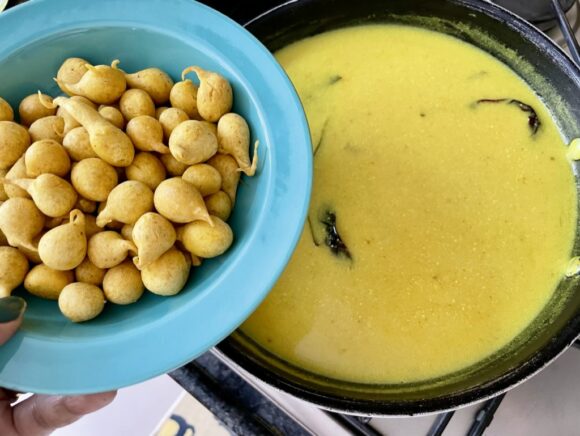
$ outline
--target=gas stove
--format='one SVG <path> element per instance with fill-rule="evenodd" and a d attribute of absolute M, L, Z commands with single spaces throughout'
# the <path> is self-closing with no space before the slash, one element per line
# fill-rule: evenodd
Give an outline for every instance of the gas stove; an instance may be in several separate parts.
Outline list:
<path fill-rule="evenodd" d="M 550 434 L 569 436 L 580 434 L 580 378 L 577 374 L 580 367 L 580 342 L 572 347 L 538 375 L 505 394 L 484 402 L 441 414 L 415 417 L 391 418 L 366 418 L 328 412 L 267 386 L 216 352 L 210 352 L 193 362 L 169 374 L 219 419 L 234 433 L 241 436 L 273 434 L 332 436 L 352 435 L 369 436 L 387 435 L 392 436 L 478 436 L 482 435 L 543 436 Z"/>

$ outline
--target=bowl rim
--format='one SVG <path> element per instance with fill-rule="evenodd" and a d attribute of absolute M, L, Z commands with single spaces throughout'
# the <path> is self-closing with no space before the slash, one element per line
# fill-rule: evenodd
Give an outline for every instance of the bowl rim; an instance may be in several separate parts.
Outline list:
<path fill-rule="evenodd" d="M 410 400 L 404 401 L 349 398 L 347 393 L 343 394 L 325 392 L 309 385 L 308 381 L 300 382 L 293 381 L 295 377 L 285 378 L 280 375 L 284 370 L 277 371 L 263 363 L 264 359 L 258 359 L 232 335 L 216 346 L 216 355 L 229 364 L 240 368 L 275 389 L 294 396 L 331 412 L 346 413 L 373 417 L 418 416 L 454 410 L 496 397 L 508 391 L 537 374 L 553 362 L 573 344 L 575 340 L 580 338 L 580 312 L 577 312 L 556 336 L 526 362 L 483 385 L 450 394 L 423 400 Z M 558 67 L 580 78 L 580 66 L 576 64 L 566 52 L 536 27 L 505 8 L 486 0 L 445 0 L 448 2 L 484 14 L 505 25 L 525 38 L 534 42 L 542 49 L 552 54 Z M 252 31 L 252 27 L 272 13 L 280 12 L 298 1 L 289 0 L 284 3 L 270 9 L 245 22 L 243 26 Z M 318 0 L 304 0 L 308 3 Z"/>
<path fill-rule="evenodd" d="M 252 35 L 232 20 L 211 8 L 191 0 L 150 0 L 146 9 L 140 0 L 102 0 L 98 2 L 79 2 L 75 0 L 34 0 L 10 9 L 0 15 L 0 26 L 10 37 L 9 43 L 0 47 L 0 59 L 10 56 L 28 46 L 66 33 L 98 29 L 103 27 L 124 28 L 128 26 L 172 36 L 198 48 L 203 29 L 221 29 L 214 36 L 203 34 L 208 47 L 214 47 L 214 54 L 220 56 L 219 48 L 242 51 L 263 74 L 257 79 L 249 80 L 243 73 L 242 60 L 229 58 L 225 64 L 236 72 L 255 108 L 265 137 L 260 150 L 270 171 L 258 171 L 257 177 L 266 178 L 265 195 L 258 207 L 260 214 L 249 228 L 249 235 L 238 255 L 222 268 L 220 277 L 196 298 L 190 298 L 182 307 L 139 329 L 88 342 L 49 340 L 29 335 L 24 327 L 6 344 L 0 348 L 0 386 L 18 391 L 52 394 L 80 394 L 107 391 L 134 384 L 168 372 L 183 365 L 206 351 L 229 334 L 251 314 L 271 289 L 287 263 L 300 237 L 308 209 L 312 180 L 312 158 L 310 132 L 299 97 L 287 76 L 270 52 Z M 284 117 L 284 123 L 292 127 L 287 137 L 276 138 L 274 116 L 268 112 L 274 105 Z M 274 170 L 290 157 L 302 164 L 290 166 L 285 179 Z M 220 314 L 213 317 L 212 308 L 220 308 Z M 251 275 L 251 283 L 244 285 L 247 273 Z M 285 190 L 276 189 L 283 181 Z M 48 27 L 45 22 L 48 16 L 52 17 Z M 160 24 L 170 22 L 171 26 Z"/>

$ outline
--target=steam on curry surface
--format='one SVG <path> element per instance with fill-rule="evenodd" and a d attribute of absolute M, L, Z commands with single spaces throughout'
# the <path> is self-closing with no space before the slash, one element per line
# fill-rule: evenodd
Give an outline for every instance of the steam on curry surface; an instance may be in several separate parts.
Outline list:
<path fill-rule="evenodd" d="M 272 293 L 243 327 L 243 331 L 280 358 L 321 375 L 358 382 L 380 383 L 407 382 L 440 376 L 478 362 L 508 343 L 532 321 L 553 293 L 569 262 L 575 229 L 576 203 L 573 175 L 559 131 L 541 101 L 516 74 L 489 54 L 449 36 L 407 26 L 378 25 L 349 28 L 318 35 L 283 48 L 277 55 L 299 92 L 310 122 L 315 156 L 315 177 L 309 220 L 290 264 Z"/>

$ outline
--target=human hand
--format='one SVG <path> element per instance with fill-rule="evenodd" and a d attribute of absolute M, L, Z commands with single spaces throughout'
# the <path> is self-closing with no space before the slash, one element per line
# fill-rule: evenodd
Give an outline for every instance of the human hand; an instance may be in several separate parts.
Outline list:
<path fill-rule="evenodd" d="M 35 395 L 13 406 L 12 403 L 17 399 L 17 393 L 9 390 L 0 388 L 0 436 L 39 436 L 48 435 L 58 428 L 69 425 L 85 415 L 101 409 L 113 401 L 117 392 L 111 392 L 78 396 L 61 396 Z M 0 299 L 0 346 L 7 342 L 20 326 L 26 305 L 23 299 L 13 296 Z"/>

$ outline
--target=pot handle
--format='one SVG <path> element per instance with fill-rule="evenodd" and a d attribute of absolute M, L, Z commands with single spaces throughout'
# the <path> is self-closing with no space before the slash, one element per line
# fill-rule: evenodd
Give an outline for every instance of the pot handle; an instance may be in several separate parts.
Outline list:
<path fill-rule="evenodd" d="M 580 66 L 580 46 L 575 36 L 570 24 L 564 11 L 561 5 L 559 0 L 551 0 L 553 8 L 556 14 L 558 23 L 563 35 L 569 50 L 572 58 L 576 64 Z"/>

